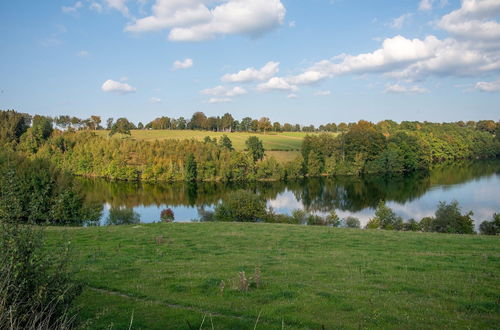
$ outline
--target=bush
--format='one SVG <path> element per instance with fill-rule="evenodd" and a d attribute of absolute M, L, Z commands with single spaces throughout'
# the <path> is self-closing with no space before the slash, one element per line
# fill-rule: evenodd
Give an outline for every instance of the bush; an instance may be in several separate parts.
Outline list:
<path fill-rule="evenodd" d="M 106 225 L 123 225 L 136 224 L 140 223 L 140 217 L 138 213 L 133 211 L 133 209 L 125 208 L 120 208 L 112 207 L 109 212 L 109 214 L 106 220 Z"/>
<path fill-rule="evenodd" d="M 494 213 L 492 221 L 483 221 L 480 226 L 479 229 L 481 234 L 486 235 L 496 235 L 500 234 L 500 214 L 498 214 Z"/>
<path fill-rule="evenodd" d="M 327 225 L 330 225 L 334 227 L 339 227 L 341 223 L 340 219 L 336 213 L 336 212 L 334 209 L 326 218 Z"/>
<path fill-rule="evenodd" d="M 67 246 L 53 253 L 49 253 L 44 247 L 43 233 L 40 229 L 36 229 L 30 226 L 0 222 L 0 329 L 67 329 L 71 327 L 73 319 L 68 312 L 71 304 L 81 291 L 81 286 L 72 281 L 68 265 L 68 250 Z"/>
<path fill-rule="evenodd" d="M 403 227 L 403 223 L 402 218 L 396 215 L 393 210 L 386 206 L 385 201 L 380 201 L 377 207 L 375 214 L 375 218 L 368 224 L 373 227 L 378 223 L 380 228 L 390 230 L 401 230 Z"/>
<path fill-rule="evenodd" d="M 266 201 L 259 196 L 249 191 L 240 190 L 231 194 L 216 206 L 214 216 L 216 220 L 221 221 L 252 222 L 260 221 L 265 219 L 267 213 L 266 210 Z"/>
<path fill-rule="evenodd" d="M 307 222 L 307 212 L 303 210 L 297 209 L 292 212 L 292 218 L 294 219 L 294 223 L 299 224 L 306 224 Z"/>
<path fill-rule="evenodd" d="M 425 217 L 421 219 L 420 224 L 421 230 L 425 232 L 431 232 L 434 220 L 434 218 L 430 217 Z"/>
<path fill-rule="evenodd" d="M 357 218 L 349 216 L 350 217 L 345 218 L 344 221 L 346 227 L 349 228 L 360 228 L 360 220 Z"/>
<path fill-rule="evenodd" d="M 420 231 L 421 229 L 421 224 L 415 220 L 413 219 L 411 219 L 407 221 L 409 222 L 404 223 L 403 226 L 403 230 L 406 231 Z"/>
<path fill-rule="evenodd" d="M 173 209 L 168 208 L 161 211 L 160 216 L 161 221 L 166 222 L 170 222 L 174 221 L 175 218 L 174 213 L 172 210 Z"/>
<path fill-rule="evenodd" d="M 472 212 L 462 215 L 457 201 L 454 201 L 449 204 L 445 202 L 440 202 L 437 210 L 435 213 L 435 218 L 433 222 L 432 220 L 431 230 L 437 232 L 446 233 L 469 234 L 474 233 L 473 221 L 471 217 L 473 213 Z"/>

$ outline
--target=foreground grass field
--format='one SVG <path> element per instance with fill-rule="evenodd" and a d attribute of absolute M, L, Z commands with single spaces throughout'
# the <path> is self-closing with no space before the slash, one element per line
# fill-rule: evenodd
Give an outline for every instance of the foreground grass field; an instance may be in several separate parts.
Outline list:
<path fill-rule="evenodd" d="M 189 139 L 193 138 L 201 141 L 207 136 L 218 138 L 222 137 L 225 133 L 231 140 L 235 149 L 240 150 L 246 149 L 245 142 L 250 136 L 258 136 L 263 142 L 265 150 L 280 150 L 284 151 L 295 150 L 299 150 L 302 143 L 302 139 L 309 133 L 301 132 L 288 132 L 278 133 L 272 132 L 264 134 L 260 133 L 251 133 L 237 132 L 229 133 L 204 131 L 182 130 L 132 130 L 131 133 L 132 138 L 142 140 L 151 141 L 169 139 Z M 94 133 L 104 137 L 108 137 L 109 131 L 101 130 Z"/>
<path fill-rule="evenodd" d="M 70 239 L 75 254 L 74 263 L 79 269 L 78 277 L 88 285 L 78 302 L 80 320 L 93 319 L 87 325 L 88 329 L 127 328 L 133 318 L 133 329 L 200 328 L 216 328 L 253 329 L 256 323 L 259 329 L 275 328 L 298 329 L 342 328 L 496 328 L 500 322 L 500 242 L 498 237 L 473 236 L 341 229 L 324 227 L 262 224 L 220 223 L 173 224 L 78 228 L 52 228 L 47 231 L 52 245 L 62 237 Z M 238 274 L 244 270 L 251 284 L 247 292 L 237 290 Z M 257 266 L 261 271 L 258 289 L 253 278 Z"/>

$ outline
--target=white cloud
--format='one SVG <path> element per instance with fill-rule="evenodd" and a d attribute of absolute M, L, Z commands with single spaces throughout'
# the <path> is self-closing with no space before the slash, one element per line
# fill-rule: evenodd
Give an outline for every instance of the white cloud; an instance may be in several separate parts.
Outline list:
<path fill-rule="evenodd" d="M 220 85 L 213 88 L 201 90 L 201 94 L 207 95 L 220 96 L 225 96 L 230 97 L 243 95 L 248 93 L 247 92 L 244 88 L 237 86 L 233 88 L 230 88 L 223 86 Z"/>
<path fill-rule="evenodd" d="M 232 99 L 230 98 L 210 98 L 206 103 L 212 104 L 223 103 L 227 103 L 232 102 Z"/>
<path fill-rule="evenodd" d="M 294 93 L 291 93 L 287 95 L 287 98 L 292 99 L 298 98 L 298 95 Z"/>
<path fill-rule="evenodd" d="M 329 90 L 321 90 L 323 91 L 319 91 L 314 94 L 316 96 L 327 96 L 331 95 L 331 91 Z"/>
<path fill-rule="evenodd" d="M 500 92 L 500 79 L 495 81 L 489 82 L 480 82 L 476 83 L 475 88 L 481 91 L 486 92 Z"/>
<path fill-rule="evenodd" d="M 422 11 L 429 11 L 433 9 L 434 3 L 438 0 L 421 0 L 419 4 L 419 10 Z M 440 2 L 439 6 L 442 8 L 448 4 L 448 1 L 446 0 L 440 0 Z"/>
<path fill-rule="evenodd" d="M 298 87 L 289 83 L 285 78 L 277 77 L 273 77 L 268 81 L 264 83 L 259 84 L 257 87 L 258 90 L 266 92 L 267 91 L 297 91 Z"/>
<path fill-rule="evenodd" d="M 186 69 L 192 67 L 193 65 L 193 61 L 191 58 L 187 58 L 182 61 L 177 60 L 177 61 L 174 62 L 173 67 L 174 70 L 182 69 Z"/>
<path fill-rule="evenodd" d="M 121 94 L 134 93 L 137 89 L 128 84 L 119 82 L 109 79 L 108 78 L 103 84 L 101 88 L 102 91 L 107 92 L 112 92 Z"/>
<path fill-rule="evenodd" d="M 253 36 L 258 36 L 278 26 L 283 24 L 286 10 L 280 0 L 226 0 L 209 9 L 202 0 L 157 0 L 152 9 L 152 15 L 136 20 L 126 27 L 126 31 L 135 32 L 157 31 L 170 28 L 169 39 L 173 41 L 199 41 L 211 39 L 219 35 L 228 35 L 239 34 Z"/>
<path fill-rule="evenodd" d="M 104 0 L 106 4 L 109 8 L 114 9 L 121 12 L 124 16 L 129 17 L 129 10 L 126 4 L 127 0 Z"/>
<path fill-rule="evenodd" d="M 77 52 L 77 56 L 80 57 L 86 57 L 90 56 L 90 53 L 88 51 L 84 50 L 79 50 L 81 51 Z"/>
<path fill-rule="evenodd" d="M 162 100 L 160 98 L 156 97 L 151 97 L 150 100 L 150 102 L 154 104 L 158 104 L 162 102 Z"/>
<path fill-rule="evenodd" d="M 410 18 L 413 15 L 410 13 L 406 13 L 397 18 L 396 18 L 391 22 L 390 26 L 393 28 L 398 29 L 402 28 L 406 20 Z"/>
<path fill-rule="evenodd" d="M 83 5 L 81 1 L 77 1 L 73 6 L 64 6 L 60 9 L 65 13 L 76 13 L 78 10 L 79 9 L 83 7 Z"/>
<path fill-rule="evenodd" d="M 403 93 L 416 94 L 421 94 L 426 93 L 429 91 L 427 89 L 417 86 L 410 86 L 408 87 L 397 84 L 395 84 L 387 87 L 385 90 L 386 93 L 392 93 L 399 94 Z"/>
<path fill-rule="evenodd" d="M 433 0 L 421 0 L 419 4 L 419 10 L 422 11 L 427 11 L 432 10 L 433 4 Z"/>
<path fill-rule="evenodd" d="M 225 82 L 238 83 L 256 81 L 264 81 L 269 79 L 275 75 L 279 70 L 279 62 L 269 61 L 271 62 L 266 63 L 262 68 L 258 69 L 251 67 L 233 74 L 226 74 L 220 79 Z"/>
<path fill-rule="evenodd" d="M 500 40 L 500 22 L 492 20 L 500 14 L 500 1 L 496 0 L 462 0 L 462 4 L 460 8 L 442 17 L 438 24 L 439 27 L 458 37 L 476 40 L 478 39 L 483 40 L 496 41 Z"/>

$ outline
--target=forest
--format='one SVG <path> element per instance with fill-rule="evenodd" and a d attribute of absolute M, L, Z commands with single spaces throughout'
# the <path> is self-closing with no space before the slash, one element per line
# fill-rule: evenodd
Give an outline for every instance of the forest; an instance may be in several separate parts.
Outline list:
<path fill-rule="evenodd" d="M 465 159 L 491 159 L 500 156 L 500 123 L 492 121 L 446 123 L 381 121 L 376 124 L 363 120 L 345 125 L 346 130 L 334 135 L 314 128 L 315 134 L 307 135 L 303 140 L 300 153 L 293 161 L 279 162 L 273 157 L 266 157 L 260 137 L 265 135 L 265 129 L 247 139 L 245 151 L 237 151 L 232 147 L 230 130 L 241 125 L 228 114 L 221 118 L 221 123 L 232 122 L 229 126 L 222 124 L 221 129 L 230 129 L 219 141 L 206 137 L 204 141 L 168 139 L 154 142 L 131 139 L 128 134 L 137 127 L 125 118 L 108 121 L 109 135 L 116 135 L 121 138 L 110 138 L 96 135 L 95 130 L 100 128 L 100 117 L 94 116 L 87 120 L 72 119 L 69 115 L 52 118 L 38 115 L 32 116 L 10 110 L 0 112 L 0 144 L 4 149 L 32 160 L 43 159 L 58 169 L 80 176 L 149 182 L 164 181 L 217 181 L 230 182 L 264 180 L 283 180 L 307 177 L 405 173 L 428 170 L 437 163 Z M 203 113 L 195 113 L 185 126 L 194 129 L 200 129 L 208 119 Z M 155 126 L 149 122 L 144 128 Z M 344 126 L 340 124 L 329 128 Z"/>

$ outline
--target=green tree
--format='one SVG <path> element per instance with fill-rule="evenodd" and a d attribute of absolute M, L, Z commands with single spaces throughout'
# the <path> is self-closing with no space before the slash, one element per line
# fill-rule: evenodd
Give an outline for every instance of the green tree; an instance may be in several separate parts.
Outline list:
<path fill-rule="evenodd" d="M 229 195 L 220 203 L 216 207 L 214 216 L 216 220 L 221 221 L 251 222 L 255 222 L 264 219 L 266 216 L 266 204 L 265 200 L 256 194 L 244 190 L 240 190 Z"/>
<path fill-rule="evenodd" d="M 440 202 L 433 221 L 431 226 L 431 230 L 437 232 L 446 233 L 469 234 L 474 233 L 473 219 L 470 217 L 474 214 L 471 212 L 462 215 L 457 201 L 453 201 L 448 204 L 445 202 Z"/>
<path fill-rule="evenodd" d="M 140 215 L 131 208 L 127 208 L 113 207 L 109 210 L 109 214 L 106 220 L 106 225 L 122 225 L 135 224 L 140 223 Z"/>
<path fill-rule="evenodd" d="M 350 216 L 346 218 L 345 217 L 344 222 L 346 227 L 349 228 L 360 228 L 360 220 L 357 218 Z"/>
<path fill-rule="evenodd" d="M 188 182 L 193 182 L 197 180 L 198 171 L 197 170 L 197 163 L 193 154 L 194 153 L 190 153 L 187 158 L 185 164 L 185 175 L 184 180 Z"/>
<path fill-rule="evenodd" d="M 247 139 L 245 143 L 248 150 L 254 161 L 255 162 L 259 160 L 263 159 L 265 151 L 262 141 L 257 137 L 256 136 L 252 136 Z"/>
<path fill-rule="evenodd" d="M 134 128 L 134 125 L 131 123 L 125 118 L 119 118 L 112 126 L 110 131 L 109 136 L 112 136 L 117 133 L 127 135 L 131 135 L 131 134 L 130 130 Z"/>
<path fill-rule="evenodd" d="M 484 235 L 499 235 L 500 233 L 500 214 L 499 214 L 494 213 L 492 221 L 483 221 L 480 225 L 479 230 L 480 228 L 480 233 Z"/>
<path fill-rule="evenodd" d="M 320 156 L 315 151 L 311 151 L 309 154 L 308 158 L 307 167 L 307 172 L 308 176 L 312 177 L 316 177 L 321 175 L 322 173 L 322 164 Z"/>
<path fill-rule="evenodd" d="M 376 209 L 375 215 L 374 222 L 379 224 L 380 228 L 388 230 L 401 230 L 403 226 L 403 222 L 401 218 L 395 214 L 393 210 L 386 205 L 384 201 L 380 201 Z"/>
<path fill-rule="evenodd" d="M 231 141 L 227 135 L 223 135 L 220 140 L 219 142 L 221 146 L 231 151 L 235 150 L 234 149 Z"/>

